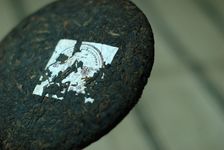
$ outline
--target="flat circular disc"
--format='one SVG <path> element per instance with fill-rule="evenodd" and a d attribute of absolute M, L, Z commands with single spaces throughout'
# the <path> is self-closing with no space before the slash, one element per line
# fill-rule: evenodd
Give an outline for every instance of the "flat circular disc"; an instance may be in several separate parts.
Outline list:
<path fill-rule="evenodd" d="M 0 149 L 64 149 L 80 149 L 85 147 L 106 134 L 125 117 L 138 101 L 146 84 L 152 68 L 154 56 L 154 43 L 153 36 L 149 22 L 143 13 L 132 2 L 121 0 L 61 0 L 47 6 L 24 20 L 0 43 Z"/>

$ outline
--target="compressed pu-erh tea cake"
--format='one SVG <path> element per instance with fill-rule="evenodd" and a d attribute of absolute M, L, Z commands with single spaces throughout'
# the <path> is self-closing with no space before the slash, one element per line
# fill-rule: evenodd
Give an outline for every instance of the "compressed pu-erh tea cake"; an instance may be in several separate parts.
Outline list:
<path fill-rule="evenodd" d="M 0 44 L 0 149 L 5 150 L 28 150 L 57 149 L 61 150 L 74 149 L 82 149 L 106 134 L 125 117 L 138 101 L 146 84 L 152 68 L 154 56 L 154 43 L 153 36 L 149 22 L 143 13 L 131 2 L 127 0 L 59 0 L 45 7 L 24 20 L 8 34 Z"/>

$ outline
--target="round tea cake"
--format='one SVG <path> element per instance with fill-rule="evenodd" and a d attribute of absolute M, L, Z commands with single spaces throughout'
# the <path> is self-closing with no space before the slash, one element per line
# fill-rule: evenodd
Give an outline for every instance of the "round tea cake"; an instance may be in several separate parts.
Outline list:
<path fill-rule="evenodd" d="M 149 22 L 145 16 L 134 4 L 127 0 L 60 0 L 49 5 L 25 19 L 16 28 L 12 30 L 0 44 L 0 149 L 6 150 L 33 149 L 31 150 L 54 149 L 59 149 L 63 150 L 72 149 L 82 149 L 98 139 L 107 133 L 124 118 L 138 101 L 146 84 L 152 68 L 154 56 L 154 43 L 153 36 Z"/>

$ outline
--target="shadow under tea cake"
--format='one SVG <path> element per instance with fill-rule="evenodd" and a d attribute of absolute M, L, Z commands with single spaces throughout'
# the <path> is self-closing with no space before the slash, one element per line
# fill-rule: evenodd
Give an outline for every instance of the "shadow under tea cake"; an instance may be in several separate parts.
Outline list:
<path fill-rule="evenodd" d="M 61 0 L 53 3 L 33 14 L 24 20 L 8 34 L 0 44 L 0 149 L 4 150 L 29 149 L 82 149 L 106 134 L 120 122 L 125 117 L 138 101 L 146 84 L 151 71 L 154 59 L 154 43 L 152 31 L 149 22 L 143 13 L 131 2 L 127 0 Z"/>

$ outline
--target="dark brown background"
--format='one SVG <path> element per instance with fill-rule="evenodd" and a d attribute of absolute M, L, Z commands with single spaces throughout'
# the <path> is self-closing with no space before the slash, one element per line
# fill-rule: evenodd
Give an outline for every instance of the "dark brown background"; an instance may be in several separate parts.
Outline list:
<path fill-rule="evenodd" d="M 150 82 L 151 85 L 146 87 L 142 98 L 136 109 L 134 109 L 128 117 L 108 135 L 85 149 L 90 150 L 137 150 L 212 150 L 222 150 L 224 146 L 224 93 L 224 84 L 223 80 L 224 72 L 224 17 L 223 0 L 132 0 L 145 12 L 151 23 L 155 33 L 156 49 L 156 59 Z M 0 40 L 24 17 L 54 0 L 0 0 Z"/>

